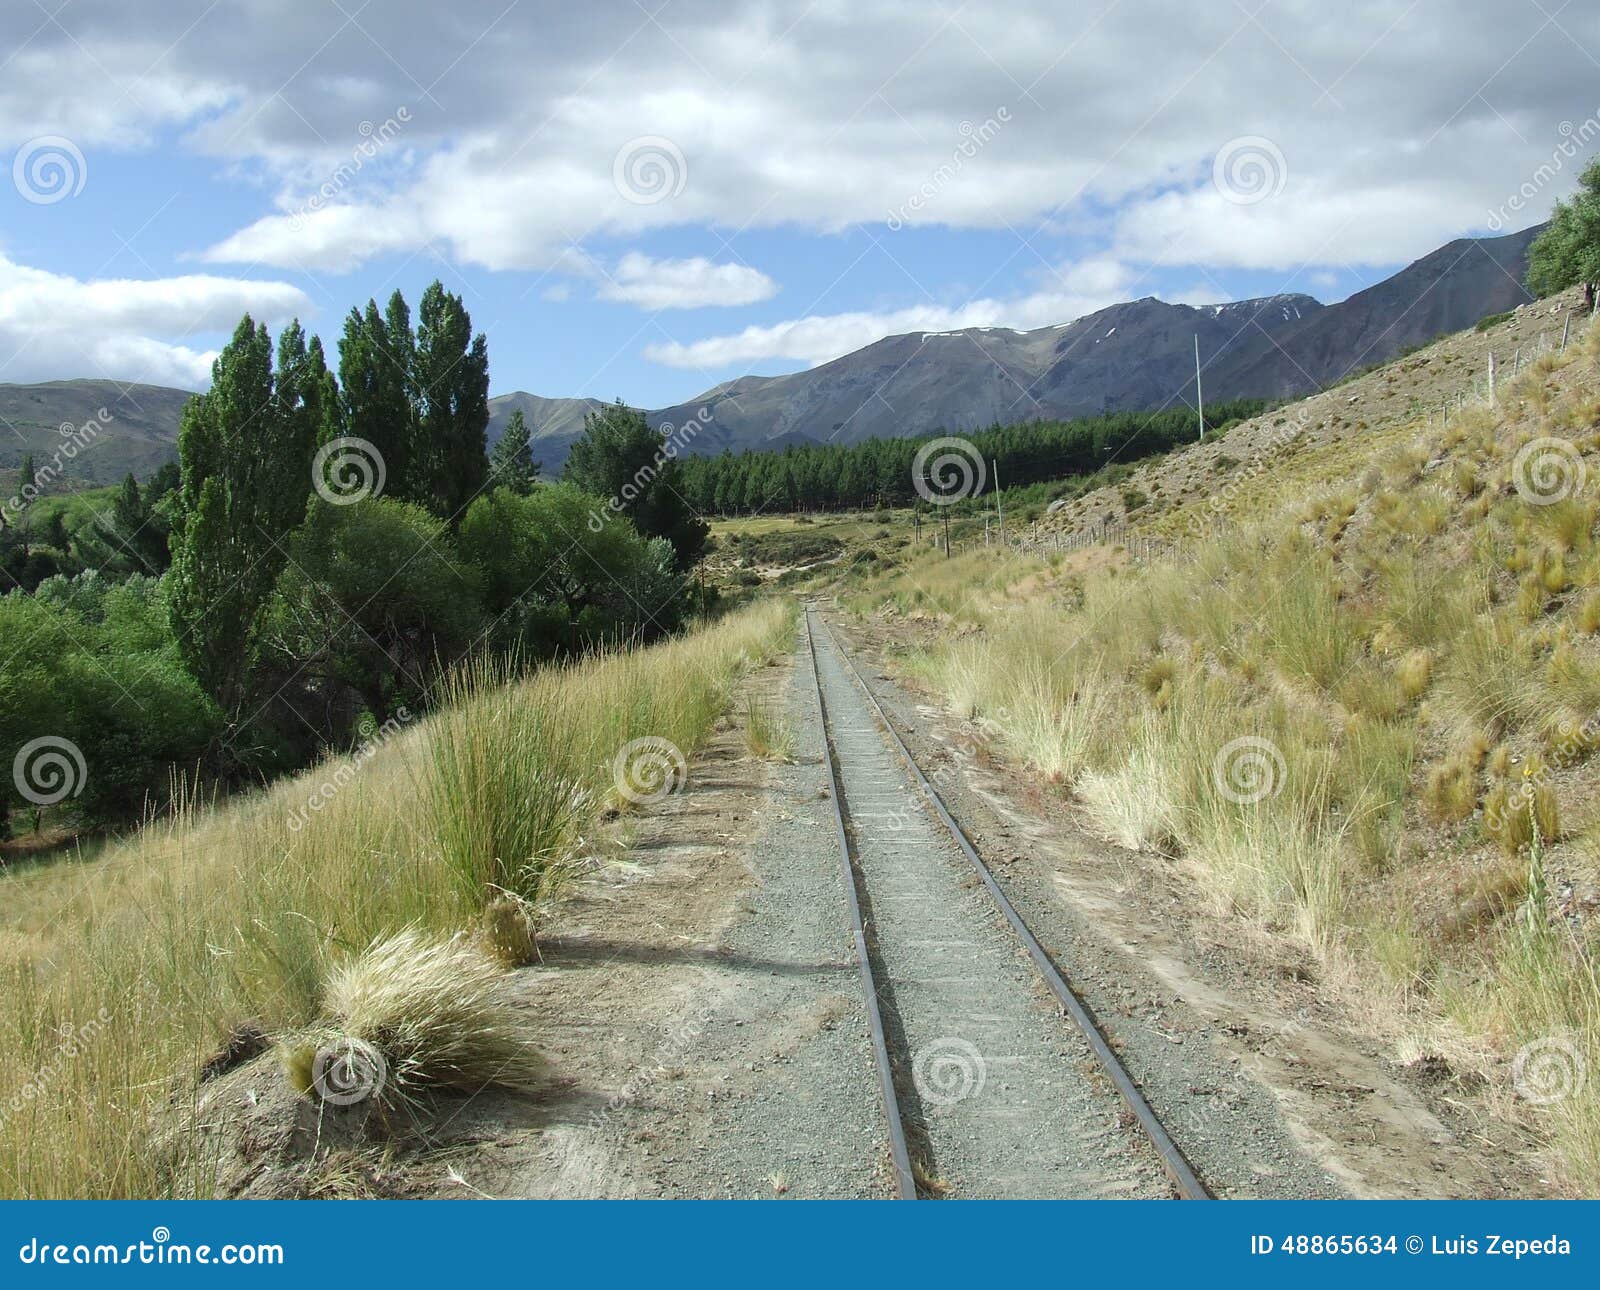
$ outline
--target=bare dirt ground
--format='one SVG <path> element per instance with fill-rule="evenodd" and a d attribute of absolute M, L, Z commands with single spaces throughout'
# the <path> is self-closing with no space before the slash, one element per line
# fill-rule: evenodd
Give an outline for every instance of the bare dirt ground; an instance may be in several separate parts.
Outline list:
<path fill-rule="evenodd" d="M 1222 1194 L 1241 1197 L 1316 1194 L 1409 1198 L 1537 1196 L 1555 1192 L 1539 1171 L 1536 1144 L 1519 1129 L 1496 1118 L 1478 1089 L 1436 1058 L 1401 1064 L 1326 987 L 1311 956 L 1214 909 L 1169 859 L 1112 848 L 1078 828 L 1069 805 L 988 753 L 939 706 L 896 685 L 872 665 L 890 645 L 928 644 L 917 637 L 931 627 L 903 621 L 847 625 L 841 633 L 915 752 L 1030 924 L 1111 1031 L 1127 1064 L 1200 1172 Z"/>

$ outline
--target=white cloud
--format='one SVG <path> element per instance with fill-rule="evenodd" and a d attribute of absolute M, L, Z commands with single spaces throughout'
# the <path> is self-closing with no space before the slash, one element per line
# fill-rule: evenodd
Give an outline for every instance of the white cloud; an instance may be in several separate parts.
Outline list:
<path fill-rule="evenodd" d="M 674 367 L 708 369 L 775 359 L 798 360 L 815 366 L 889 335 L 919 331 L 949 331 L 972 327 L 1002 326 L 1026 330 L 1069 321 L 1123 300 L 1138 285 L 1131 268 L 1113 260 L 1097 258 L 1081 262 L 1050 275 L 1048 283 L 1032 293 L 1005 299 L 983 298 L 954 307 L 930 304 L 889 311 L 861 311 L 799 317 L 769 326 L 751 326 L 734 333 L 685 342 L 669 342 L 649 345 L 644 352 L 649 359 Z"/>
<path fill-rule="evenodd" d="M 778 285 L 765 274 L 744 264 L 716 263 L 700 256 L 686 259 L 655 259 L 631 251 L 603 278 L 596 294 L 602 299 L 634 304 L 648 310 L 685 309 L 709 306 L 743 306 L 768 299 L 777 293 Z"/>
<path fill-rule="evenodd" d="M 207 262 L 342 272 L 366 260 L 427 250 L 487 270 L 561 270 L 574 245 L 619 244 L 672 227 L 826 235 L 861 225 L 893 251 L 892 223 L 1013 233 L 1050 258 L 1064 232 L 1093 243 L 1121 264 L 1290 271 L 1396 264 L 1485 223 L 1552 155 L 1562 124 L 1597 112 L 1590 49 L 1600 48 L 1600 7 L 1570 5 L 1555 24 L 1535 5 L 1482 6 L 1468 22 L 1444 21 L 1430 8 L 1283 0 L 1264 9 L 1123 0 L 1096 8 L 1039 0 L 1005 0 L 980 14 L 886 0 L 815 4 L 807 0 L 679 0 L 646 16 L 635 6 L 511 6 L 503 0 L 393 0 L 382 11 L 331 8 L 325 0 L 242 0 L 224 10 L 200 0 L 131 7 L 125 0 L 75 0 L 47 23 L 32 6 L 0 6 L 0 147 L 61 133 L 83 147 L 93 190 L 107 150 L 175 146 L 260 186 L 260 205 L 196 250 Z M 1057 322 L 1106 301 L 1113 287 L 1083 282 L 1002 298 L 835 313 L 655 348 L 673 363 L 784 356 L 813 363 L 887 330 Z M 639 273 L 596 290 L 653 309 L 756 302 L 771 281 L 738 265 L 640 257 Z M 1267 138 L 1286 166 L 1281 192 L 1251 206 L 1229 201 L 1213 186 L 1212 159 L 1233 140 Z M 666 138 L 684 161 L 662 201 L 642 201 L 613 174 L 617 156 L 641 137 Z M 408 116 L 401 140 L 312 211 L 307 201 L 348 158 L 364 123 L 383 122 L 404 106 Z M 1525 210 L 1531 224 L 1572 186 L 1576 162 Z M 171 362 L 193 367 L 175 339 Z"/>
<path fill-rule="evenodd" d="M 299 214 L 278 214 L 264 217 L 204 251 L 200 258 L 212 263 L 255 263 L 313 271 L 344 269 L 382 253 L 407 249 L 425 241 L 421 219 L 400 210 L 381 216 L 359 205 L 341 204 Z"/>
<path fill-rule="evenodd" d="M 383 253 L 431 247 L 487 269 L 545 269 L 571 243 L 679 226 L 836 231 L 860 222 L 882 231 L 895 211 L 904 223 L 1036 233 L 1097 227 L 1119 254 L 1171 257 L 1176 233 L 1186 254 L 1250 268 L 1282 268 L 1312 260 L 1386 265 L 1424 252 L 1498 208 L 1559 141 L 1558 124 L 1593 111 L 1592 68 L 1582 48 L 1600 46 L 1600 10 L 1569 8 L 1557 31 L 1535 7 L 1497 6 L 1442 30 L 1434 14 L 1367 6 L 1350 15 L 1286 1 L 1255 17 L 1230 6 L 1180 9 L 1129 0 L 1101 11 L 1013 0 L 977 19 L 882 0 L 845 6 L 679 0 L 646 22 L 633 9 L 535 13 L 493 0 L 388 6 L 379 46 L 357 22 L 332 26 L 323 47 L 307 50 L 305 34 L 335 24 L 321 0 L 260 1 L 227 18 L 128 12 L 107 0 L 84 0 L 96 13 L 72 35 L 102 65 L 149 67 L 112 105 L 67 100 L 44 52 L 74 49 L 53 29 L 33 37 L 21 78 L 0 101 L 0 140 L 27 123 L 74 121 L 102 136 L 118 112 L 145 128 L 186 116 L 191 145 L 240 166 L 258 166 L 278 188 L 273 209 L 207 248 L 209 260 L 339 269 Z M 359 121 L 379 121 L 407 104 L 406 165 L 374 168 L 294 227 L 287 215 L 349 148 Z M 1211 160 L 1232 139 L 1265 136 L 1289 168 L 1283 192 L 1253 208 L 1224 203 L 1212 189 Z M 617 191 L 612 163 L 632 140 L 665 137 L 684 158 L 684 177 L 664 200 L 640 203 Z M 126 51 L 168 43 L 166 56 L 138 63 Z"/>
<path fill-rule="evenodd" d="M 208 383 L 215 350 L 195 348 L 193 340 L 229 333 L 245 312 L 272 324 L 310 309 L 310 300 L 292 284 L 196 275 L 151 280 L 107 279 L 85 281 L 20 265 L 0 255 L 0 372 L 6 380 L 22 382 L 60 377 L 64 372 L 199 389 Z"/>

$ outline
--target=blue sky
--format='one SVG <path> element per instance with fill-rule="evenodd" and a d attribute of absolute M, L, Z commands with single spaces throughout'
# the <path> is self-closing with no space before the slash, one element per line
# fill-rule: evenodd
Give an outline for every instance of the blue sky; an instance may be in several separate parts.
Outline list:
<path fill-rule="evenodd" d="M 0 381 L 99 376 L 195 387 L 242 309 L 278 324 L 296 314 L 332 344 L 348 306 L 399 288 L 413 301 L 435 276 L 460 293 L 490 342 L 493 391 L 604 397 L 662 407 L 746 372 L 796 371 L 893 332 L 973 325 L 1043 326 L 1143 294 L 1196 303 L 1293 290 L 1337 300 L 1453 237 L 1526 227 L 1570 190 L 1599 133 L 1600 13 L 1575 6 L 1242 3 L 1230 6 L 845 3 L 602 3 L 577 9 L 505 0 L 440 5 L 316 0 L 207 5 L 178 0 L 141 13 L 109 0 L 41 0 L 0 14 L 0 142 L 14 164 L 0 191 Z"/>

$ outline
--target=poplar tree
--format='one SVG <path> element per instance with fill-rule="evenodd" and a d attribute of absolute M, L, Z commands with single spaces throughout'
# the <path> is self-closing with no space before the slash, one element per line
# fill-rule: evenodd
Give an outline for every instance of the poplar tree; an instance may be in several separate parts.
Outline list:
<path fill-rule="evenodd" d="M 437 280 L 425 290 L 418 311 L 413 369 L 417 400 L 418 458 L 424 464 L 429 496 L 423 499 L 454 528 L 458 526 L 467 506 L 486 487 L 489 470 L 486 433 L 488 420 L 488 362 L 485 336 L 471 334 L 471 320 L 460 297 L 446 291 Z"/>
<path fill-rule="evenodd" d="M 384 463 L 387 495 L 404 500 L 421 500 L 426 490 L 419 479 L 413 462 L 417 433 L 411 374 L 414 345 L 407 305 L 398 290 L 391 297 L 385 312 L 380 314 L 375 301 L 369 300 L 364 312 L 353 308 L 347 317 L 339 348 L 339 384 L 342 390 L 342 424 L 338 432 L 370 442 Z"/>
<path fill-rule="evenodd" d="M 171 623 L 187 668 L 225 711 L 236 712 L 244 699 L 264 610 L 285 559 L 285 538 L 303 520 L 312 483 L 312 460 L 334 393 L 319 344 L 308 346 L 297 320 L 281 336 L 276 371 L 268 329 L 245 316 L 214 364 L 211 389 L 186 404 L 179 433 L 181 531 L 175 536 L 169 605 Z"/>

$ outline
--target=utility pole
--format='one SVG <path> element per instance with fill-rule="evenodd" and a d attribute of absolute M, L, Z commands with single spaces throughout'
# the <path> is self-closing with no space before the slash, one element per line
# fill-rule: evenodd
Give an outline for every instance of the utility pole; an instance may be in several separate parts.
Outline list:
<path fill-rule="evenodd" d="M 1205 426 L 1203 410 L 1203 400 L 1201 384 L 1201 369 L 1198 333 L 1195 333 L 1194 340 L 1196 375 L 1196 390 L 1197 410 L 1199 422 L 1199 438 L 1203 443 L 1205 432 Z"/>
<path fill-rule="evenodd" d="M 946 559 L 950 558 L 949 516 L 948 506 L 943 511 L 944 542 Z"/>
<path fill-rule="evenodd" d="M 991 463 L 995 486 L 995 493 L 1000 540 L 1001 544 L 1005 545 L 1005 537 L 1003 505 L 997 458 L 992 458 Z"/>
<path fill-rule="evenodd" d="M 1571 312 L 1569 309 L 1564 316 L 1564 321 L 1563 332 L 1561 342 L 1560 352 L 1564 354 L 1568 341 L 1571 317 Z"/>
<path fill-rule="evenodd" d="M 1494 353 L 1490 351 L 1488 358 L 1488 399 L 1491 405 L 1496 404 L 1496 369 Z"/>

